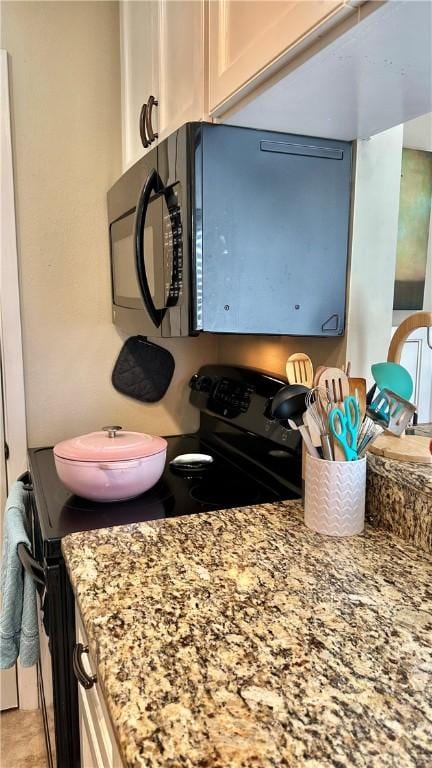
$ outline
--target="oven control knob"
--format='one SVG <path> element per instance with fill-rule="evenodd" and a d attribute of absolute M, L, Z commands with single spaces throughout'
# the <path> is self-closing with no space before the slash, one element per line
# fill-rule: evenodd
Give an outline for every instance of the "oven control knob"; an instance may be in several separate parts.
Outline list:
<path fill-rule="evenodd" d="M 210 392 L 212 384 L 212 380 L 207 376 L 199 376 L 198 374 L 194 374 L 190 381 L 190 388 L 196 391 L 206 392 Z"/>
<path fill-rule="evenodd" d="M 250 403 L 250 399 L 246 394 L 241 400 L 239 406 L 240 404 L 240 409 L 242 413 L 246 413 L 249 407 Z"/>

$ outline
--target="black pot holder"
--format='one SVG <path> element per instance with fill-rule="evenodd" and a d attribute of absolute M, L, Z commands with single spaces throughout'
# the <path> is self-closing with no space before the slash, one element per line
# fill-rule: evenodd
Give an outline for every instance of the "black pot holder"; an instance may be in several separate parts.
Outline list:
<path fill-rule="evenodd" d="M 112 383 L 115 389 L 123 394 L 136 399 L 142 402 L 151 403 L 161 400 L 165 394 L 172 380 L 175 364 L 172 354 L 167 350 L 149 341 L 144 336 L 136 336 L 128 338 L 123 346 L 115 364 L 112 375 Z"/>

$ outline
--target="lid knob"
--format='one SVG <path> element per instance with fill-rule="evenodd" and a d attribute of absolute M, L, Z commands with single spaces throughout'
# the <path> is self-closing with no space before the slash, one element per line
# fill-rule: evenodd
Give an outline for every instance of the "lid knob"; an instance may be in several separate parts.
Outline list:
<path fill-rule="evenodd" d="M 106 426 L 102 428 L 102 431 L 104 431 L 108 432 L 108 437 L 111 438 L 115 438 L 118 431 L 122 430 L 121 426 L 116 425 L 114 426 Z"/>

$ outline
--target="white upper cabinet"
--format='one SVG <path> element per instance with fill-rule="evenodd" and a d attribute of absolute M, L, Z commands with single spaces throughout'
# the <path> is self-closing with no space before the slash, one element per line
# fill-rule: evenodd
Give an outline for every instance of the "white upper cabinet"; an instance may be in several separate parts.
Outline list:
<path fill-rule="evenodd" d="M 202 120 L 204 113 L 204 0 L 160 0 L 159 7 L 159 134 L 162 139 L 187 121 Z"/>
<path fill-rule="evenodd" d="M 143 105 L 151 94 L 157 98 L 158 84 L 158 50 L 157 46 L 158 36 L 157 24 L 158 16 L 158 5 L 157 1 L 139 2 L 128 0 L 120 3 L 121 69 L 123 169 L 127 168 L 146 152 L 140 136 L 140 117 Z M 154 130 L 157 130 L 155 117 L 154 113 L 153 118 Z"/>
<path fill-rule="evenodd" d="M 163 138 L 187 121 L 200 120 L 204 115 L 204 0 L 125 0 L 120 3 L 121 37 L 123 168 L 125 169 L 138 160 L 149 148 L 154 146 L 158 138 Z M 140 120 L 144 117 L 143 104 L 147 112 L 145 124 L 141 126 L 145 143 L 153 138 L 146 149 L 143 145 L 140 129 Z"/>
<path fill-rule="evenodd" d="M 123 168 L 127 168 L 163 138 L 188 121 L 213 119 L 237 125 L 345 140 L 367 137 L 432 110 L 430 35 L 432 4 L 427 2 L 367 2 L 355 0 L 120 0 L 121 33 L 123 149 Z M 147 120 L 143 128 L 144 142 L 151 141 L 145 150 L 140 134 L 140 117 L 143 105 L 147 105 Z"/>
<path fill-rule="evenodd" d="M 221 114 L 230 104 L 233 95 L 241 93 L 269 68 L 285 56 L 288 51 L 314 32 L 318 33 L 323 27 L 340 20 L 341 16 L 351 13 L 357 2 L 340 0 L 313 0 L 303 1 L 281 0 L 261 2 L 241 0 L 213 0 L 209 5 L 209 113 Z"/>

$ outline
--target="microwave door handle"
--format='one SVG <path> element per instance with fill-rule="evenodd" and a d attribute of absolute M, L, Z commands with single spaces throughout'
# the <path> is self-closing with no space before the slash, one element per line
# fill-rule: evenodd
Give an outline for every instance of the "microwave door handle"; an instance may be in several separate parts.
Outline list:
<path fill-rule="evenodd" d="M 152 192 L 159 192 L 163 186 L 159 175 L 156 169 L 152 169 L 145 182 L 140 193 L 135 215 L 134 232 L 134 242 L 136 270 L 140 289 L 143 300 L 149 315 L 156 328 L 160 326 L 164 315 L 164 310 L 157 309 L 155 305 L 149 288 L 144 259 L 144 231 L 146 214 Z"/>

